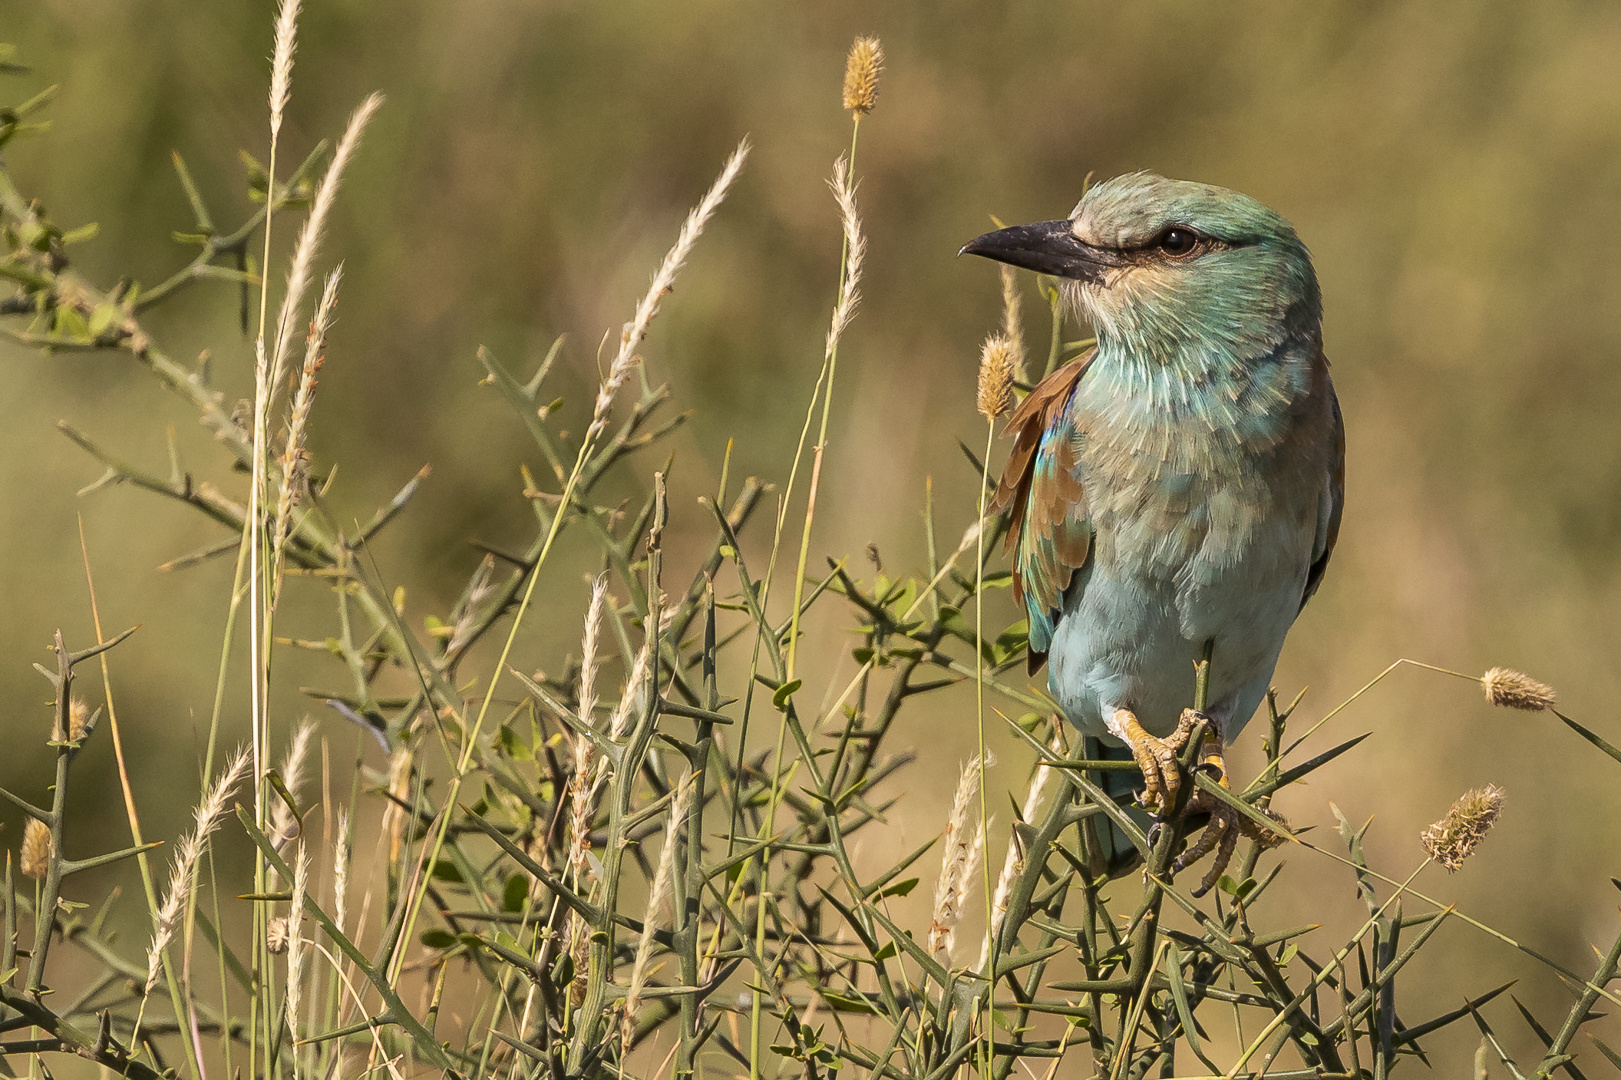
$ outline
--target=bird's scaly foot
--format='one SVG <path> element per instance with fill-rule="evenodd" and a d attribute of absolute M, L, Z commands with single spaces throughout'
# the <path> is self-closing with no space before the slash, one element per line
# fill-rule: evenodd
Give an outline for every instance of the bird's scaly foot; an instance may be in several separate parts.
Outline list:
<path fill-rule="evenodd" d="M 1219 879 L 1230 863 L 1239 837 L 1247 837 L 1267 849 L 1282 843 L 1282 836 L 1261 826 L 1223 801 L 1201 789 L 1194 792 L 1184 810 L 1184 814 L 1206 813 L 1210 816 L 1198 843 L 1181 854 L 1170 869 L 1173 875 L 1195 863 L 1211 852 L 1215 853 L 1210 869 L 1192 896 L 1202 897 Z M 1207 732 L 1200 753 L 1198 768 L 1206 771 L 1224 789 L 1231 790 L 1226 774 L 1221 736 L 1212 726 Z M 1202 717 L 1191 710 L 1185 710 L 1178 732 L 1186 725 L 1189 729 Z M 1284 819 L 1269 809 L 1257 808 L 1261 813 L 1286 827 Z"/>
<path fill-rule="evenodd" d="M 1117 709 L 1114 714 L 1116 734 L 1127 742 L 1134 759 L 1144 776 L 1145 788 L 1139 799 L 1141 806 L 1162 816 L 1174 809 L 1181 784 L 1181 774 L 1176 754 L 1185 747 L 1194 727 L 1204 717 L 1192 710 L 1185 710 L 1175 731 L 1162 740 L 1142 728 L 1135 715 L 1126 709 Z"/>

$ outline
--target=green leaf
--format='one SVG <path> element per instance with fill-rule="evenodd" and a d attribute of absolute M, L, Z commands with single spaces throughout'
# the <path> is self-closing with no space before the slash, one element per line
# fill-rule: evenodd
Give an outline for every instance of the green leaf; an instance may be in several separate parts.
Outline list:
<path fill-rule="evenodd" d="M 508 727 L 503 727 L 498 730 L 497 741 L 501 750 L 508 758 L 518 761 L 531 761 L 534 757 L 532 749 L 526 744 Z"/>
<path fill-rule="evenodd" d="M 98 338 L 109 329 L 118 315 L 117 307 L 109 302 L 102 302 L 93 309 L 88 324 L 88 329 L 90 336 Z"/>
<path fill-rule="evenodd" d="M 907 896 L 919 883 L 919 878 L 914 877 L 906 879 L 884 888 L 878 895 L 879 899 L 895 896 L 902 897 Z"/>
<path fill-rule="evenodd" d="M 49 245 L 49 228 L 37 220 L 31 219 L 20 223 L 16 230 L 18 239 L 22 245 L 39 250 L 46 250 Z"/>
<path fill-rule="evenodd" d="M 773 705 L 780 711 L 785 711 L 790 698 L 803 684 L 803 679 L 794 679 L 780 686 L 773 695 Z"/>
<path fill-rule="evenodd" d="M 448 948 L 454 944 L 456 940 L 454 936 L 445 930 L 435 928 L 422 931 L 419 939 L 423 945 L 429 948 L 441 950 Z"/>
<path fill-rule="evenodd" d="M 56 311 L 56 332 L 63 337 L 74 338 L 85 338 L 91 336 L 88 325 L 82 314 L 73 308 L 59 307 Z"/>
<path fill-rule="evenodd" d="M 529 882 L 523 873 L 514 873 L 508 877 L 503 890 L 503 898 L 502 902 L 503 910 L 514 913 L 521 911 L 528 896 L 529 890 Z"/>
<path fill-rule="evenodd" d="M 438 861 L 434 864 L 432 876 L 437 879 L 450 882 L 461 883 L 464 879 L 459 869 L 454 865 L 446 861 Z"/>
<path fill-rule="evenodd" d="M 64 246 L 87 241 L 95 238 L 99 233 L 99 223 L 91 222 L 68 231 L 62 235 L 61 240 Z"/>
<path fill-rule="evenodd" d="M 865 1000 L 838 994 L 822 988 L 819 992 L 823 1000 L 834 1007 L 835 1011 L 853 1013 L 859 1013 L 877 1015 L 879 1010 Z"/>
<path fill-rule="evenodd" d="M 250 192 L 250 197 L 255 201 L 262 201 L 269 184 L 269 176 L 267 168 L 251 154 L 244 150 L 239 150 L 239 157 L 246 171 Z"/>

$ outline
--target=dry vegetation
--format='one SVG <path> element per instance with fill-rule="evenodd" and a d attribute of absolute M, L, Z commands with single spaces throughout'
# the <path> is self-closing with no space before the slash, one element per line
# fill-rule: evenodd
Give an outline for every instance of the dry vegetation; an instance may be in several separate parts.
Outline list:
<path fill-rule="evenodd" d="M 521 489 L 534 518 L 520 548 L 488 551 L 451 607 L 414 627 L 373 557 L 378 536 L 410 527 L 415 478 L 367 522 L 350 526 L 326 501 L 335 468 L 307 453 L 324 365 L 342 274 L 319 275 L 324 224 L 380 98 L 365 99 L 338 140 L 288 168 L 279 139 L 292 79 L 297 2 L 285 3 L 275 34 L 268 159 L 248 169 L 257 211 L 222 227 L 176 154 L 175 171 L 195 219 L 179 239 L 197 250 L 185 268 L 156 285 L 96 283 L 77 270 L 69 247 L 90 234 L 58 223 L 0 167 L 4 333 L 31 350 L 123 354 L 198 414 L 230 468 L 230 485 L 198 482 L 174 453 L 169 472 L 148 471 L 88 434 L 67 431 L 119 483 L 189 506 L 231 533 L 176 565 L 236 559 L 219 655 L 193 658 L 219 671 L 191 831 L 161 849 L 142 830 L 129 776 L 106 658 L 132 631 L 56 643 L 50 745 L 56 771 L 47 806 L 1 791 L 27 821 L 7 872 L 0 1051 L 13 1072 L 59 1070 L 75 1054 L 119 1075 L 326 1077 L 441 1072 L 467 1077 L 691 1076 L 1364 1076 L 1415 1069 L 1427 1036 L 1453 1023 L 1479 1027 L 1477 1070 L 1583 1079 L 1572 1055 L 1621 1061 L 1601 1040 L 1576 1036 L 1613 995 L 1621 938 L 1590 969 L 1568 970 L 1417 886 L 1432 861 L 1456 871 L 1503 808 L 1499 789 L 1467 792 L 1396 870 L 1369 865 L 1361 827 L 1339 816 L 1339 836 L 1287 835 L 1290 864 L 1248 841 L 1205 902 L 1169 870 L 1201 822 L 1147 832 L 1099 789 L 1108 762 L 1090 761 L 1022 671 L 1023 625 L 986 627 L 980 597 L 1009 583 L 998 557 L 1005 522 L 984 516 L 986 452 L 964 449 L 980 475 L 978 508 L 924 506 L 926 566 L 918 576 L 811 559 L 841 340 L 853 321 L 865 266 L 856 137 L 880 87 L 882 49 L 858 39 L 843 86 L 853 131 L 829 181 L 843 234 L 836 299 L 796 451 L 772 484 L 723 472 L 713 493 L 689 506 L 670 499 L 661 447 L 684 420 L 639 353 L 694 246 L 747 166 L 746 140 L 697 203 L 604 360 L 591 409 L 565 407 L 548 381 L 558 348 L 527 372 L 481 350 L 485 379 L 531 436 L 545 467 Z M 1570 992 L 1569 1008 L 1544 1025 L 1520 1008 L 1543 1051 L 1516 1064 L 1485 1017 L 1507 988 L 1456 986 L 1457 1003 L 1419 1015 L 1397 1007 L 1397 977 L 1443 926 L 1462 923 L 1476 945 L 1516 952 L 1554 971 Z M 950 692 L 973 692 L 980 728 L 941 833 L 885 866 L 860 851 L 906 794 L 912 759 L 895 724 Z M 182 293 L 239 291 L 254 393 L 243 409 L 166 351 L 147 314 Z M 1236 796 L 1198 775 L 1198 786 L 1266 826 L 1271 800 L 1362 741 L 1302 753 L 1304 741 L 1402 662 L 1311 724 L 1268 701 L 1263 772 Z M 1026 359 L 1016 280 L 1004 277 L 1004 320 L 987 342 L 979 407 L 993 425 L 1035 368 L 1072 353 L 1053 288 L 1036 285 L 1054 320 L 1047 355 Z M 1353 879 L 1367 916 L 1348 937 L 1274 922 L 1269 903 L 1323 868 Z M 130 846 L 93 856 L 67 826 L 71 801 L 106 798 L 71 782 L 91 754 L 117 759 Z M 1491 703 L 1555 715 L 1596 754 L 1621 757 L 1602 737 L 1555 712 L 1552 690 L 1515 672 L 1495 668 L 1479 681 Z M 987 791 L 986 729 L 1014 737 L 1037 765 L 1007 809 Z M 822 678 L 798 654 L 813 620 L 851 632 L 854 673 Z M 130 860 L 140 884 L 91 908 L 63 899 L 66 877 Z M 323 655 L 343 692 L 284 693 L 271 674 L 296 649 Z M 565 534 L 596 552 L 591 596 L 580 612 L 559 583 L 555 552 Z M 325 637 L 291 638 L 277 620 L 282 598 L 301 590 L 330 602 Z M 569 656 L 533 655 L 520 632 L 537 619 L 583 627 Z M 37 130 L 49 95 L 0 111 L 0 147 Z M 672 559 L 665 533 L 675 515 L 703 524 L 709 547 L 696 558 Z M 135 945 L 109 930 L 115 909 L 146 904 L 149 940 Z M 1101 850 L 1100 824 L 1125 830 L 1141 861 L 1123 872 Z M 250 861 L 217 855 L 212 840 L 231 833 L 252 841 Z M 289 258 L 274 250 L 272 223 L 301 217 Z M 75 684 L 99 678 L 106 709 L 89 710 Z M 271 734 L 309 712 L 322 726 L 299 725 L 281 753 Z M 341 748 L 358 729 L 361 752 L 349 773 Z"/>

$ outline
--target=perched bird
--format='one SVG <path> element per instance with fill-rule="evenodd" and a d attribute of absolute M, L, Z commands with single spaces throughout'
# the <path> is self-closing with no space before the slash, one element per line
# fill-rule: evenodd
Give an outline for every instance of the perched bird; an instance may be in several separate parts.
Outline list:
<path fill-rule="evenodd" d="M 1320 291 L 1308 251 L 1283 216 L 1232 190 L 1140 172 L 1113 178 L 1086 191 L 1070 218 L 1002 229 L 976 238 L 961 250 L 1062 279 L 1068 303 L 1096 329 L 1096 347 L 1048 375 L 1023 401 L 1006 428 L 1014 443 L 994 504 L 1010 511 L 1015 594 L 1028 610 L 1031 672 L 1047 662 L 1050 691 L 1076 727 L 1129 749 L 1144 776 L 1143 805 L 1169 813 L 1182 780 L 1175 754 L 1200 720 L 1210 721 L 1200 760 L 1227 785 L 1221 747 L 1236 736 L 1264 698 L 1288 630 L 1321 581 L 1339 531 L 1343 506 L 1344 428 L 1322 344 Z M 1219 875 L 1239 834 L 1261 835 L 1250 820 L 1197 791 L 1185 809 L 1212 814 L 1204 838 L 1175 868 L 1220 849 L 1203 891 Z M 1206 716 L 1193 712 L 1195 665 L 1211 649 Z"/>

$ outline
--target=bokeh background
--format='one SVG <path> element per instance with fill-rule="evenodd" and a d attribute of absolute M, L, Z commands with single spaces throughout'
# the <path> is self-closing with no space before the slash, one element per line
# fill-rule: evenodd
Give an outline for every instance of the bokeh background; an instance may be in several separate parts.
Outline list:
<path fill-rule="evenodd" d="M 850 134 L 838 87 L 851 38 L 879 35 L 888 58 L 878 109 L 863 123 L 857 173 L 871 251 L 861 311 L 843 346 L 813 558 L 878 548 L 891 573 L 919 567 L 924 477 L 933 477 L 943 534 L 955 537 L 972 516 L 974 479 L 956 445 L 985 437 L 972 403 L 977 344 L 1000 318 L 996 269 L 953 253 L 989 224 L 1063 216 L 1086 177 L 1142 168 L 1238 188 L 1283 211 L 1313 249 L 1327 302 L 1326 336 L 1349 431 L 1348 514 L 1328 580 L 1291 637 L 1276 682 L 1314 720 L 1399 656 L 1473 672 L 1508 663 L 1557 685 L 1562 707 L 1616 741 L 1621 559 L 1621 9 L 1605 3 L 905 3 L 565 2 L 316 0 L 304 14 L 283 158 L 297 160 L 373 88 L 389 96 L 349 176 L 326 251 L 346 264 L 346 283 L 311 435 L 317 461 L 342 463 L 333 500 L 361 520 L 427 462 L 433 477 L 380 552 L 380 572 L 406 588 L 411 619 L 445 610 L 478 557 L 468 539 L 515 543 L 531 526 L 517 467 L 539 459 L 518 423 L 478 380 L 477 345 L 526 370 L 564 333 L 556 389 L 580 410 L 597 382 L 599 340 L 613 341 L 682 217 L 745 133 L 755 153 L 645 345 L 650 369 L 695 416 L 676 442 L 677 531 L 708 532 L 691 496 L 714 487 L 730 439 L 733 471 L 783 481 L 818 366 L 840 256 L 837 216 L 824 182 Z M 93 635 L 76 523 L 81 515 L 107 629 L 144 624 L 111 665 L 149 833 L 174 835 L 193 797 L 197 738 L 210 712 L 230 560 L 170 575 L 155 566 L 220 538 L 209 523 L 129 489 L 73 496 L 102 471 L 55 428 L 64 418 L 121 455 L 165 473 L 170 426 L 187 469 L 230 485 L 205 432 L 127 356 L 43 356 L 0 341 L 0 690 L 9 740 L 0 782 L 28 794 L 44 790 L 47 687 L 30 668 L 58 626 L 79 644 Z M 249 213 L 239 147 L 263 158 L 271 4 L 39 0 L 0 6 L 0 36 L 34 72 L 0 81 L 8 103 L 60 82 L 50 136 L 12 143 L 5 164 L 63 225 L 100 221 L 101 236 L 73 253 L 93 279 L 159 281 L 190 256 L 168 238 L 192 223 L 169 159 L 180 151 L 221 224 Z M 1371 729 L 1373 737 L 1281 805 L 1297 825 L 1376 817 L 1367 842 L 1376 866 L 1402 877 L 1420 858 L 1416 835 L 1466 787 L 1497 781 L 1509 791 L 1503 822 L 1460 875 L 1429 870 L 1420 885 L 1579 971 L 1618 930 L 1611 875 L 1621 873 L 1618 772 L 1550 717 L 1492 712 L 1468 683 L 1409 671 L 1396 673 L 1324 728 L 1316 747 Z M 1545 1017 L 1570 999 L 1545 970 L 1455 924 L 1401 984 L 1408 1016 L 1439 1011 L 1506 979 Z M 973 731 L 966 698 L 913 709 L 901 735 L 921 756 L 891 845 L 899 853 L 939 829 Z M 250 354 L 230 287 L 206 285 L 153 312 L 151 329 L 177 359 L 209 351 L 222 386 L 244 394 Z M 1276 920 L 1354 926 L 1361 913 L 1348 872 L 1326 860 L 1306 859 Z M 537 666 L 575 639 L 585 564 L 566 561 L 526 648 Z M 119 843 L 124 825 L 107 754 L 83 765 L 107 793 L 103 810 L 81 806 L 85 846 Z M 815 664 L 848 672 L 842 627 L 827 619 L 812 628 Z M 312 593 L 288 617 L 292 634 L 325 636 L 329 606 Z M 1441 1069 L 1461 1069 L 1476 1041 L 1472 1030 L 1432 1042 Z M 1025 759 L 1009 748 L 992 784 L 1022 790 Z M 1491 1014 L 1513 1046 L 1531 1045 L 1505 1000 Z M 288 662 L 288 682 L 337 683 L 337 671 Z M 1026 334 L 1043 342 L 1048 328 L 1031 289 Z M 1235 755 L 1240 776 L 1255 769 L 1254 737 Z M 346 754 L 354 734 L 323 718 Z"/>

